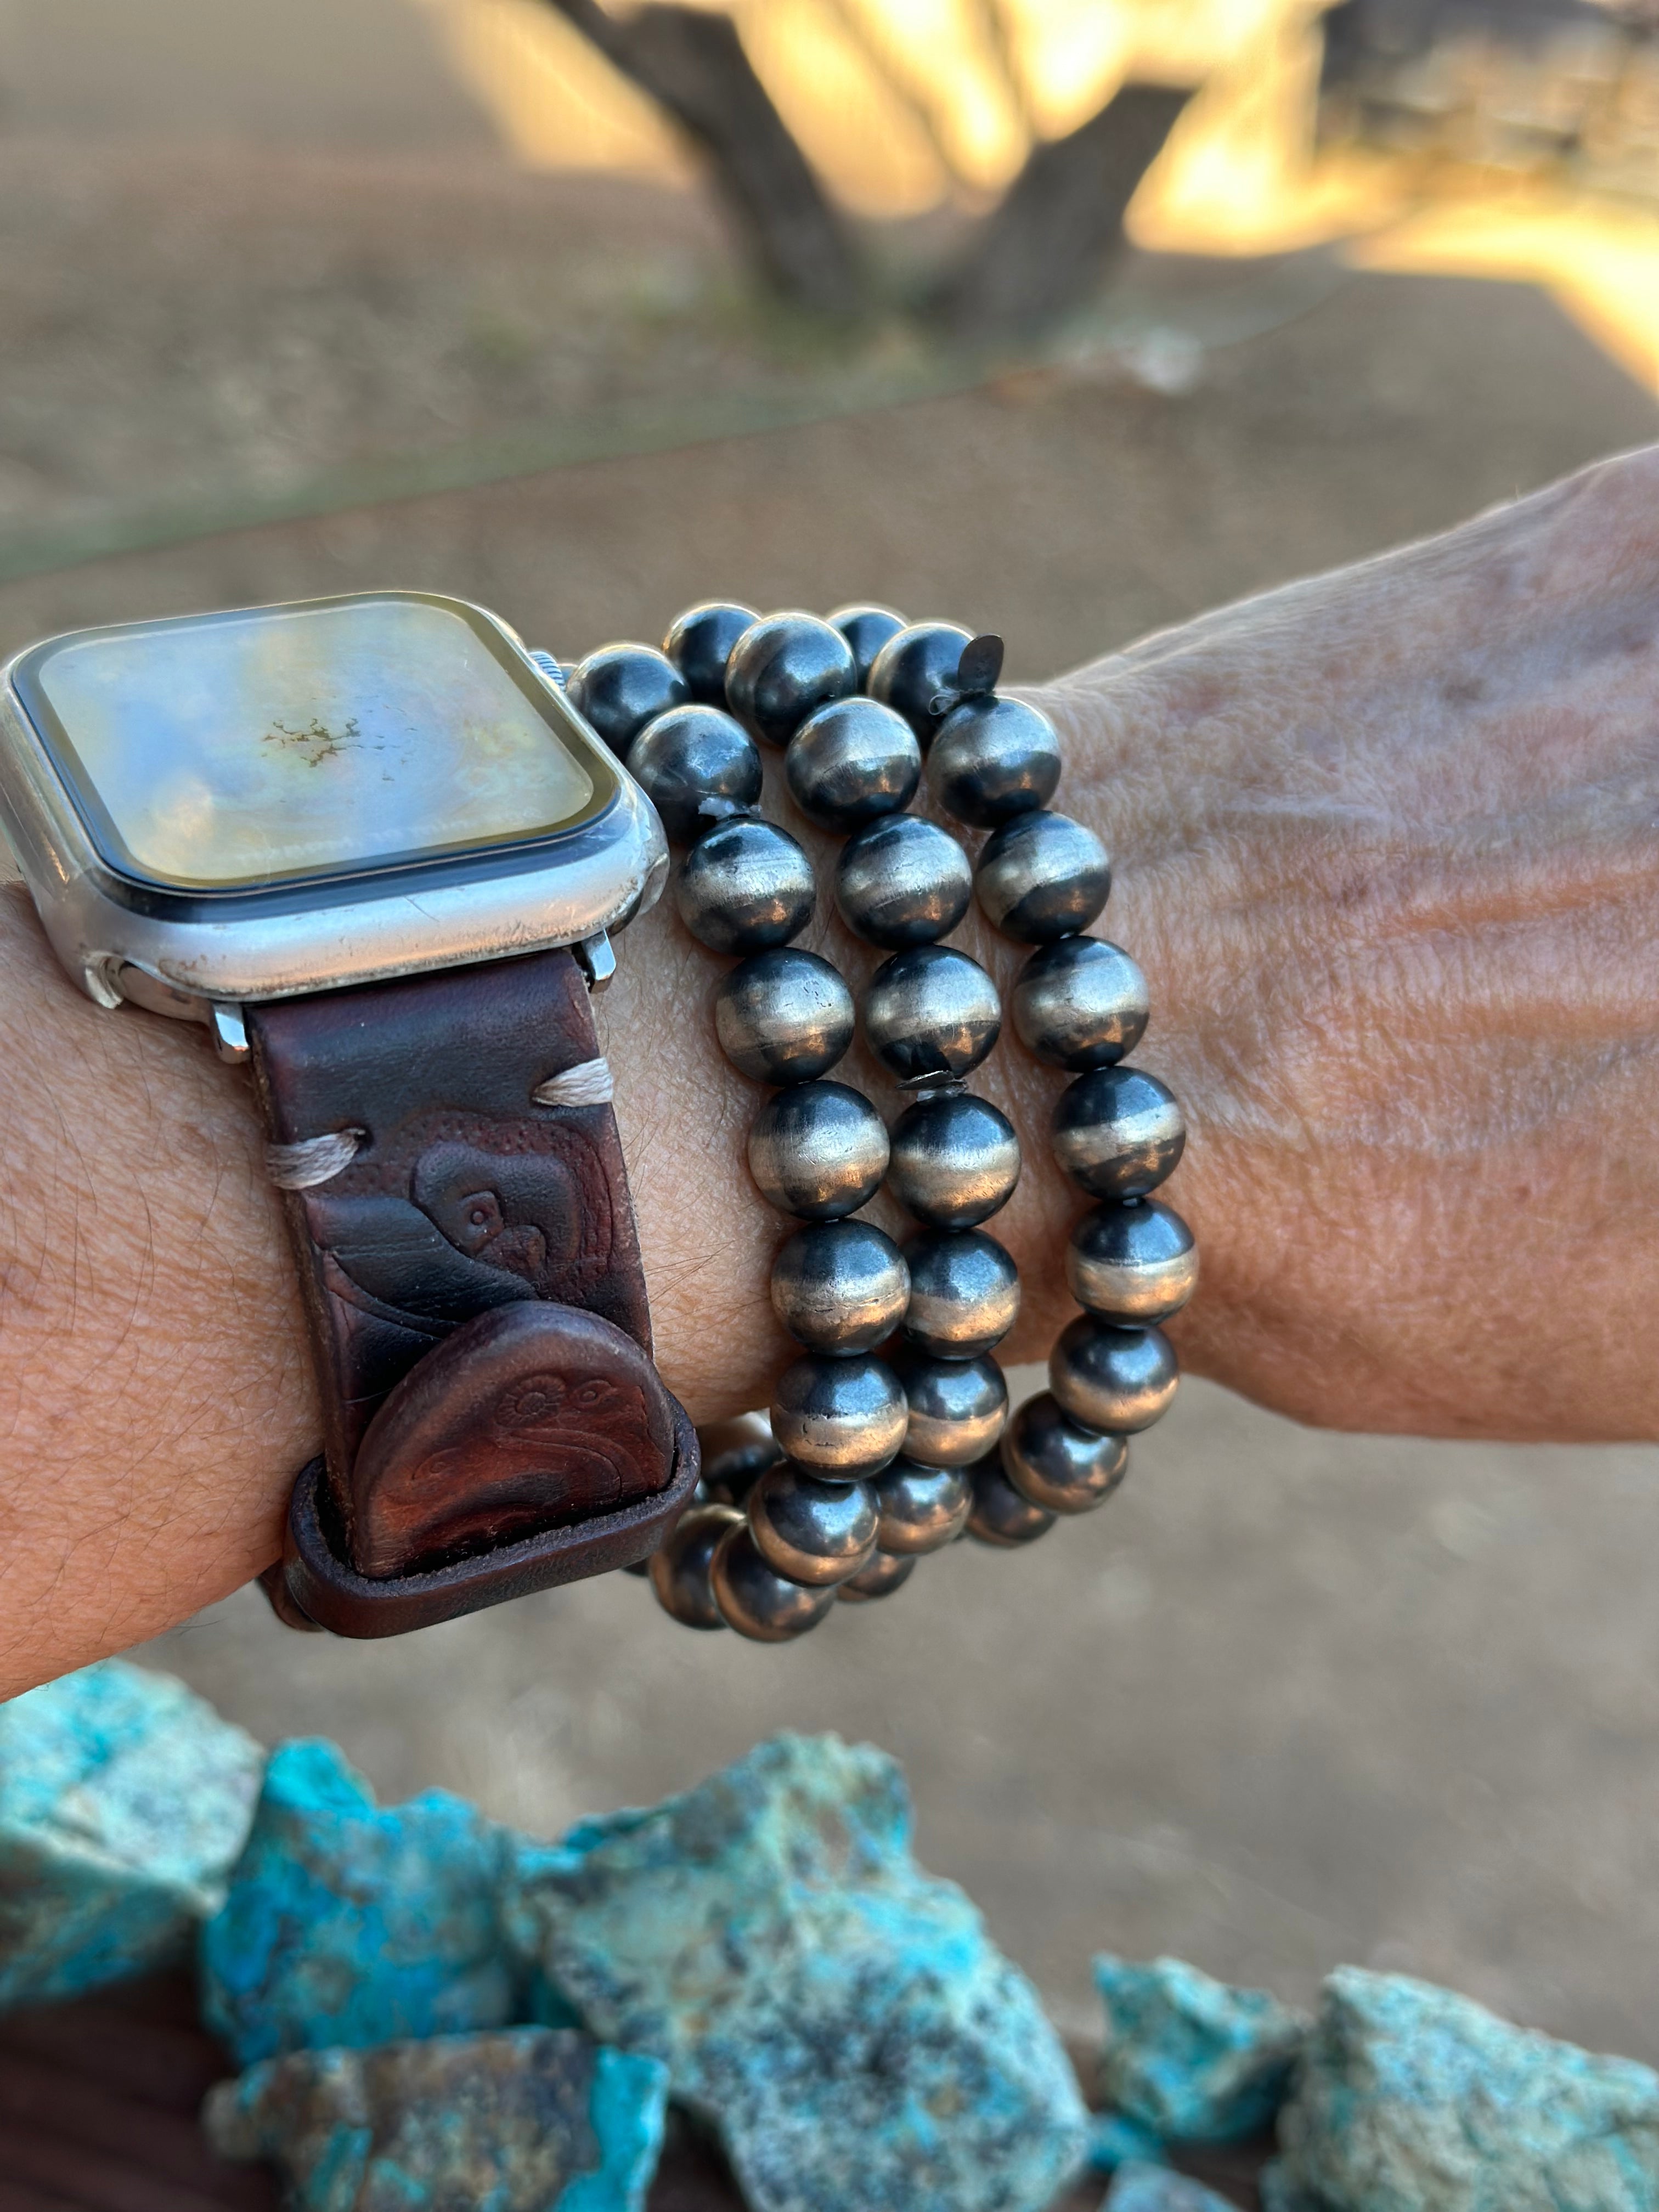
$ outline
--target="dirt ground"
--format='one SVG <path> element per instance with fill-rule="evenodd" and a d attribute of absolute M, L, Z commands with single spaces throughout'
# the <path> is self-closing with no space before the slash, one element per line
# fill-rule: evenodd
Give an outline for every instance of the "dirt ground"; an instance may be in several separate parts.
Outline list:
<path fill-rule="evenodd" d="M 13 134 L 0 164 L 30 198 L 0 191 L 0 652 L 73 623 L 392 583 L 452 589 L 498 607 L 534 641 L 571 653 L 609 635 L 657 635 L 682 602 L 712 592 L 823 607 L 856 594 L 1004 630 L 1017 674 L 1052 672 L 1224 599 L 1424 532 L 1659 430 L 1659 411 L 1540 295 L 1495 284 L 1346 276 L 1325 262 L 1260 270 L 1137 267 L 1129 321 L 1163 337 L 950 398 L 215 536 L 32 575 L 14 573 L 52 532 L 98 532 L 179 491 L 213 500 L 349 475 L 358 461 L 481 436 L 501 419 L 544 428 L 627 387 L 657 404 L 726 375 L 771 389 L 804 373 L 788 343 L 731 308 L 732 276 L 700 211 L 652 192 L 524 179 L 465 136 L 449 147 L 167 150 Z M 890 1746 L 911 1774 L 924 1858 L 966 1885 L 1068 2027 L 1091 2027 L 1091 1951 L 1167 1952 L 1300 1996 L 1340 1960 L 1419 1971 L 1589 2044 L 1659 2060 L 1659 1636 L 1648 1565 L 1659 1551 L 1659 1464 L 1648 1449 L 1519 1449 L 1320 1437 L 1195 1383 L 1138 1453 L 1133 1481 L 1107 1511 L 1016 1556 L 961 1548 L 930 1564 L 890 1607 L 845 1610 L 804 1644 L 777 1652 L 673 1628 L 636 1582 L 613 1577 L 377 1649 L 288 1637 L 249 1591 L 141 1655 L 183 1674 L 261 1735 L 327 1732 L 391 1795 L 442 1782 L 536 1829 L 684 1785 L 776 1728 L 833 1729 Z M 548 301 L 588 270 L 580 345 Z M 508 301 L 512 336 L 473 343 Z"/>

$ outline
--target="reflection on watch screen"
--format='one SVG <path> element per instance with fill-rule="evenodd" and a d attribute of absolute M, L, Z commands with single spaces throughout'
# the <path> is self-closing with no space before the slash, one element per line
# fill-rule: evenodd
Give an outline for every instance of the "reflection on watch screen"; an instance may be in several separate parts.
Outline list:
<path fill-rule="evenodd" d="M 82 635 L 53 645 L 30 672 L 52 723 L 61 771 L 114 866 L 161 884 L 208 889 L 273 884 L 550 833 L 592 812 L 596 780 L 524 678 L 458 608 L 416 597 L 391 595 Z"/>

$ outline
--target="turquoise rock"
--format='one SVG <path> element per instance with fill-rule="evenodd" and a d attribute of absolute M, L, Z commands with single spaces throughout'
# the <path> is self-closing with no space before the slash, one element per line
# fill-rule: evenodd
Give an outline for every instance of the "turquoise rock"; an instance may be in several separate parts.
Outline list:
<path fill-rule="evenodd" d="M 1152 2132 L 1120 2112 L 1107 2111 L 1091 2113 L 1088 2165 L 1092 2171 L 1112 2175 L 1126 2164 L 1161 2165 L 1167 2163 L 1163 2143 Z"/>
<path fill-rule="evenodd" d="M 1318 2206 L 1327 2212 L 1653 2212 L 1659 2204 L 1659 2075 L 1634 2061 L 1598 2056 L 1503 2021 L 1470 1999 L 1414 1980 L 1343 1967 L 1327 1979 L 1316 2026 L 1279 2125 L 1281 2154 L 1267 2187 L 1275 2207 Z"/>
<path fill-rule="evenodd" d="M 1095 1977 L 1107 2016 L 1098 2084 L 1103 2100 L 1165 2141 L 1212 2144 L 1240 2141 L 1267 2130 L 1286 2094 L 1297 2058 L 1311 2027 L 1309 2016 L 1284 2005 L 1267 1992 L 1229 1987 L 1178 1960 L 1164 1958 L 1139 1964 L 1104 1954 L 1095 1960 Z"/>
<path fill-rule="evenodd" d="M 199 1957 L 204 2018 L 241 2066 L 291 2051 L 337 2046 L 364 2048 L 407 2038 L 460 2033 L 538 2019 L 555 2026 L 574 2016 L 537 1990 L 503 1938 L 497 1893 L 512 1851 L 508 1833 L 450 1793 L 434 1790 L 384 1810 L 332 1744 L 301 1740 L 272 1753 L 246 1848 L 234 1870 L 223 1906 L 202 1930 Z"/>
<path fill-rule="evenodd" d="M 532 2027 L 394 2043 L 372 2050 L 334 2049 L 297 2052 L 263 2062 L 210 2093 L 203 2115 L 209 2137 L 222 2157 L 271 2163 L 283 2183 L 287 2212 L 641 2212 L 662 2144 L 668 2073 L 658 2061 L 597 2046 L 582 2034 Z"/>
<path fill-rule="evenodd" d="M 1164 2165 L 1130 2161 L 1121 2165 L 1104 2200 L 1103 2212 L 1237 2212 L 1232 2203 L 1194 2179 L 1176 2172 Z"/>
<path fill-rule="evenodd" d="M 1027 1981 L 990 1945 L 977 1912 L 957 1888 L 927 1875 L 911 1856 L 911 1814 L 901 1771 L 880 1751 L 787 1735 L 764 1743 L 721 1774 L 659 1807 L 581 1824 L 558 1844 L 521 1848 L 514 1906 L 514 1930 L 603 2040 L 660 2057 L 670 2069 L 672 2094 L 718 2131 L 750 2212 L 1041 2212 L 1085 2160 L 1088 2121 L 1066 2055 Z"/>
<path fill-rule="evenodd" d="M 229 1869 L 246 1837 L 264 1759 L 264 1749 L 174 1679 L 112 1659 L 0 1705 L 0 2008 L 70 1996 L 187 1958 L 197 1922 L 219 1907 Z"/>

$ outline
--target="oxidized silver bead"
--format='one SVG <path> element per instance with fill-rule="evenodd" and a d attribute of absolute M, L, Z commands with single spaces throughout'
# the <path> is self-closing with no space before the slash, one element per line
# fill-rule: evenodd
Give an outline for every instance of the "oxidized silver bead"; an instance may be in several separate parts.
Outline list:
<path fill-rule="evenodd" d="M 901 1456 L 871 1483 L 878 1519 L 877 1544 L 884 1554 L 908 1555 L 930 1553 L 952 1542 L 965 1525 L 972 1504 L 972 1487 L 963 1468 L 921 1467 Z"/>
<path fill-rule="evenodd" d="M 726 672 L 726 704 L 751 735 L 775 746 L 784 747 L 810 715 L 830 702 L 854 695 L 857 687 L 857 669 L 852 647 L 842 632 L 810 614 L 787 611 L 762 618 L 744 633 L 730 653 Z"/>
<path fill-rule="evenodd" d="M 818 955 L 793 945 L 753 955 L 727 974 L 718 988 L 714 1006 L 716 1033 L 726 1055 L 741 1073 L 762 1081 L 785 1087 L 822 1077 L 842 1059 L 852 1041 L 855 1018 L 852 993 L 836 967 Z"/>
<path fill-rule="evenodd" d="M 566 675 L 564 689 L 570 702 L 618 757 L 625 760 L 632 744 L 647 723 L 669 709 L 689 702 L 691 695 L 680 672 L 663 654 L 643 644 L 623 642 L 601 647 L 585 657 Z"/>
<path fill-rule="evenodd" d="M 1076 1073 L 1115 1064 L 1133 1049 L 1146 1028 L 1150 1003 L 1146 978 L 1136 963 L 1118 947 L 1105 940 L 1074 936 L 1041 946 L 1028 957 L 1013 987 L 1010 1003 L 1015 1027 L 1023 1042 L 1041 1059 Z"/>
<path fill-rule="evenodd" d="M 1061 764 L 1059 742 L 1053 724 L 1036 708 L 1016 699 L 988 695 L 962 701 L 941 722 L 928 758 L 928 787 L 936 801 L 956 819 L 979 828 L 994 829 L 1023 813 L 1047 806 L 1058 785 Z"/>
<path fill-rule="evenodd" d="M 892 710 L 863 696 L 840 700 L 817 710 L 796 732 L 787 750 L 784 771 L 792 794 L 807 817 L 823 828 L 845 835 L 884 816 L 902 811 L 915 793 L 922 770 L 920 748 L 908 724 Z"/>
<path fill-rule="evenodd" d="M 951 932 L 963 917 L 972 894 L 972 867 L 960 843 L 946 831 L 918 817 L 900 812 L 872 823 L 848 840 L 837 860 L 835 880 L 836 902 L 844 920 L 858 935 L 891 951 L 932 943 Z"/>
<path fill-rule="evenodd" d="M 693 935 L 716 952 L 747 954 L 785 945 L 799 934 L 811 919 L 817 899 L 811 860 L 794 838 L 769 823 L 743 817 L 720 823 L 695 844 L 680 869 L 675 899 L 682 920 Z"/>
<path fill-rule="evenodd" d="M 1102 841 L 1084 824 L 1061 814 L 1040 811 L 1019 815 L 987 840 L 975 872 L 975 888 L 981 907 L 993 924 L 1008 936 L 1022 941 L 1042 943 L 1081 932 L 1094 921 L 1106 904 L 1110 885 L 1110 866 Z"/>
<path fill-rule="evenodd" d="M 911 624 L 896 633 L 882 647 L 871 667 L 867 685 L 869 696 L 905 716 L 925 752 L 944 717 L 933 712 L 933 701 L 943 694 L 952 694 L 963 650 L 972 641 L 971 632 L 945 622 Z"/>
<path fill-rule="evenodd" d="M 914 1085 L 965 1075 L 990 1053 L 1000 1031 L 1001 1007 L 993 980 L 974 960 L 952 948 L 925 944 L 896 954 L 878 970 L 868 988 L 864 1006 L 865 1035 L 876 1055 L 902 1085 Z"/>
<path fill-rule="evenodd" d="M 872 1223 L 840 1219 L 813 1224 L 796 1232 L 781 1248 L 774 1261 L 770 1284 L 773 1305 L 785 1328 L 808 1350 L 838 1356 L 867 1352 L 890 1335 L 905 1316 L 910 1276 L 905 1257 L 896 1244 Z"/>
<path fill-rule="evenodd" d="M 1082 1188 L 1096 1197 L 1119 1199 L 1146 1194 L 1171 1174 L 1184 1149 L 1185 1127 L 1179 1104 L 1164 1085 L 1139 1069 L 1110 1066 L 1079 1077 L 1055 1102 L 1051 1125 L 1054 1153 L 1061 1167 Z"/>
<path fill-rule="evenodd" d="M 1012 1125 L 1000 1110 L 983 1099 L 965 1093 L 920 1099 L 903 1112 L 891 1132 L 888 1184 L 894 1198 L 920 1221 L 941 1229 L 964 1229 L 990 1217 L 1005 1203 L 1018 1183 L 1021 1164 L 1018 1139 Z"/>
<path fill-rule="evenodd" d="M 854 1212 L 874 1194 L 887 1168 L 890 1140 L 878 1112 L 860 1091 L 832 1081 L 817 1081 L 781 1091 L 762 1107 L 751 1128 L 747 1152 L 750 1172 L 762 1192 L 779 1211 L 806 1219 L 828 1221 Z"/>
<path fill-rule="evenodd" d="M 905 1443 L 908 1412 L 904 1391 L 891 1367 L 871 1354 L 842 1357 L 808 1354 L 787 1369 L 778 1382 L 769 1414 L 774 1434 L 789 1458 L 815 1474 L 848 1483 L 875 1474 L 895 1458 Z"/>
<path fill-rule="evenodd" d="M 740 1507 L 760 1474 L 783 1457 L 763 1414 L 752 1413 L 699 1428 L 696 1431 L 702 1456 L 702 1489 L 708 1501 Z"/>
<path fill-rule="evenodd" d="M 1032 1504 L 1053 1514 L 1074 1515 L 1094 1510 L 1118 1486 L 1127 1471 L 1128 1454 L 1124 1437 L 1081 1426 L 1068 1417 L 1051 1393 L 1044 1393 L 1027 1401 L 1013 1414 L 1002 1437 L 1000 1447 L 1005 1473 L 1015 1488 Z"/>
<path fill-rule="evenodd" d="M 915 1557 L 890 1555 L 878 1550 L 860 1572 L 838 1586 L 836 1594 L 838 1601 L 856 1603 L 867 1602 L 890 1595 L 908 1579 L 915 1566 Z"/>
<path fill-rule="evenodd" d="M 720 1540 L 714 1559 L 710 1579 L 718 1607 L 727 1625 L 749 1640 L 781 1644 L 805 1633 L 824 1618 L 836 1599 L 835 1587 L 806 1588 L 777 1575 L 760 1555 L 746 1522 L 740 1522 Z"/>
<path fill-rule="evenodd" d="M 1192 1233 L 1182 1218 L 1167 1206 L 1152 1199 L 1133 1199 L 1099 1206 L 1081 1219 L 1072 1232 L 1066 1256 L 1066 1282 L 1078 1303 L 1099 1317 L 1142 1324 L 1164 1320 L 1180 1309 L 1191 1296 L 1198 1280 L 1199 1253 Z"/>
<path fill-rule="evenodd" d="M 1174 1346 L 1158 1327 L 1121 1328 L 1085 1314 L 1070 1323 L 1055 1341 L 1049 1358 L 1050 1389 L 1064 1411 L 1083 1426 L 1102 1432 L 1135 1433 L 1151 1425 L 1165 1413 L 1176 1391 L 1179 1370 Z"/>
<path fill-rule="evenodd" d="M 878 605 L 859 603 L 836 609 L 826 618 L 831 626 L 840 630 L 854 650 L 860 690 L 865 690 L 875 658 L 890 638 L 906 627 L 904 617 L 891 610 Z"/>
<path fill-rule="evenodd" d="M 732 716 L 708 704 L 692 704 L 671 709 L 647 724 L 630 745 L 625 765 L 656 807 L 670 841 L 681 845 L 692 844 L 732 810 L 751 809 L 762 795 L 762 759 L 752 740 Z"/>
<path fill-rule="evenodd" d="M 680 670 L 694 701 L 723 707 L 727 660 L 738 638 L 759 619 L 757 611 L 733 603 L 708 602 L 689 608 L 675 619 L 663 641 L 662 653 Z"/>
<path fill-rule="evenodd" d="M 903 1254 L 909 1268 L 910 1294 L 903 1322 L 905 1337 L 937 1358 L 970 1359 L 990 1351 L 1012 1327 L 1020 1307 L 1020 1282 L 1015 1262 L 998 1241 L 979 1230 L 926 1231 L 909 1241 Z"/>
<path fill-rule="evenodd" d="M 1005 1378 L 997 1363 L 988 1355 L 968 1360 L 938 1359 L 904 1346 L 895 1353 L 894 1364 L 909 1412 L 902 1444 L 905 1456 L 924 1467 L 962 1467 L 979 1458 L 997 1442 L 1007 1415 L 1007 1394 Z"/>
<path fill-rule="evenodd" d="M 1000 1548 L 1013 1548 L 1034 1541 L 1054 1525 L 1055 1515 L 1029 1502 L 1009 1482 L 999 1452 L 994 1451 L 969 1469 L 974 1499 L 967 1526 L 967 1534 L 980 1542 Z"/>
<path fill-rule="evenodd" d="M 714 1551 L 729 1529 L 743 1525 L 744 1515 L 726 1504 L 712 1504 L 694 1505 L 682 1514 L 677 1524 L 648 1562 L 648 1573 L 659 1603 L 677 1622 L 702 1630 L 720 1629 L 726 1625 L 712 1590 L 711 1571 Z"/>
<path fill-rule="evenodd" d="M 750 1493 L 746 1511 L 756 1548 L 773 1571 L 791 1581 L 813 1588 L 839 1583 L 864 1565 L 876 1547 L 878 1516 L 869 1486 L 863 1482 L 832 1481 L 816 1476 L 785 1460 L 768 1472 Z"/>

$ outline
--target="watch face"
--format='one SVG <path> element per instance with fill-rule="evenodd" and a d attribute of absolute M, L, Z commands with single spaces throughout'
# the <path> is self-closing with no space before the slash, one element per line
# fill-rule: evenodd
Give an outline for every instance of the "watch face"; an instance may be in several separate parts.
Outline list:
<path fill-rule="evenodd" d="M 84 823 L 112 868 L 157 889 L 209 894 L 282 886 L 546 839 L 592 820 L 617 793 L 616 773 L 569 723 L 558 701 L 489 618 L 459 602 L 412 593 L 392 593 L 118 627 L 49 641 L 16 665 L 14 684 Z"/>

